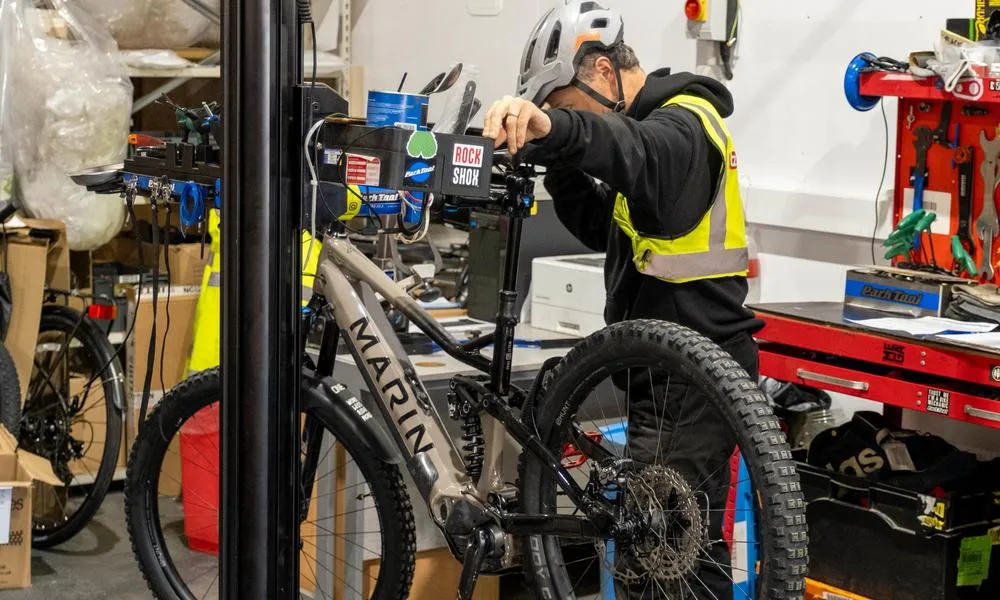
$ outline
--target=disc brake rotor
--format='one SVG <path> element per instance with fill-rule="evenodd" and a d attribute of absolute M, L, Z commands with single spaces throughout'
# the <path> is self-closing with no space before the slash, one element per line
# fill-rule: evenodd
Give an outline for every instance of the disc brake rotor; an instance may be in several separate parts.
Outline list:
<path fill-rule="evenodd" d="M 654 576 L 659 581 L 673 581 L 681 579 L 694 570 L 699 553 L 706 547 L 708 538 L 705 520 L 696 494 L 680 473 L 668 467 L 654 464 L 627 476 L 623 492 L 623 506 L 629 515 L 640 515 L 647 525 L 629 544 L 618 543 L 613 568 L 617 578 L 628 585 Z M 603 557 L 607 559 L 605 547 Z"/>

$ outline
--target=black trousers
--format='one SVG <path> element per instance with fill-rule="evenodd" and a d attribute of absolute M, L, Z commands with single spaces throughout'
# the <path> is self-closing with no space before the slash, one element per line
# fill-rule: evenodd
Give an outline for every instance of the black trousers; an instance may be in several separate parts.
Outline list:
<path fill-rule="evenodd" d="M 649 381 L 649 375 L 633 374 L 630 384 L 630 401 L 628 421 L 629 450 L 634 460 L 649 464 L 663 464 L 679 471 L 690 486 L 698 488 L 699 503 L 708 502 L 709 540 L 719 540 L 700 556 L 695 572 L 686 578 L 687 583 L 675 582 L 669 591 L 660 590 L 655 584 L 628 590 L 628 597 L 648 599 L 669 597 L 692 598 L 699 600 L 730 600 L 733 596 L 729 549 L 723 538 L 723 523 L 730 487 L 730 461 L 736 446 L 733 430 L 724 420 L 722 415 L 699 390 L 690 385 L 676 373 L 672 373 L 668 385 L 662 381 Z M 749 334 L 743 334 L 720 345 L 756 380 L 759 372 L 758 346 Z"/>

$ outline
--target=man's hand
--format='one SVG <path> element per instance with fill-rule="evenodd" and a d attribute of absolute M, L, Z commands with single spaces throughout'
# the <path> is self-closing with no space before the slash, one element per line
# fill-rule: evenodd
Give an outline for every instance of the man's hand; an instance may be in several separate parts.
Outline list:
<path fill-rule="evenodd" d="M 523 99 L 507 96 L 494 103 L 486 114 L 483 135 L 494 140 L 497 147 L 506 141 L 510 154 L 515 154 L 531 141 L 545 137 L 551 132 L 551 121 L 548 115 L 534 104 Z"/>

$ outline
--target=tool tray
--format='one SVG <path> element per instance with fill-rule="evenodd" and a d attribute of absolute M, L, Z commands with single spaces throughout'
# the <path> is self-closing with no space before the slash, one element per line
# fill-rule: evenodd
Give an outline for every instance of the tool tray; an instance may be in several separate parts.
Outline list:
<path fill-rule="evenodd" d="M 953 493 L 943 498 L 935 498 L 865 479 L 846 476 L 799 462 L 797 466 L 806 500 L 809 529 L 810 577 L 869 598 L 900 600 L 992 600 L 1000 596 L 1000 546 L 993 545 L 988 575 L 980 586 L 956 587 L 963 538 L 988 534 L 992 530 L 996 511 L 993 492 Z"/>
<path fill-rule="evenodd" d="M 318 156 L 317 169 L 319 179 L 327 183 L 377 187 L 387 189 L 461 196 L 469 198 L 489 198 L 493 157 L 493 142 L 480 136 L 454 135 L 412 130 L 398 127 L 371 127 L 333 121 L 325 124 L 318 136 L 322 151 Z"/>
<path fill-rule="evenodd" d="M 797 467 L 807 502 L 829 502 L 875 513 L 892 529 L 924 536 L 939 534 L 954 534 L 968 528 L 975 528 L 1000 523 L 1000 507 L 994 501 L 1000 499 L 1000 482 L 996 491 L 949 492 L 941 498 L 904 489 L 869 479 L 840 474 L 799 461 Z"/>

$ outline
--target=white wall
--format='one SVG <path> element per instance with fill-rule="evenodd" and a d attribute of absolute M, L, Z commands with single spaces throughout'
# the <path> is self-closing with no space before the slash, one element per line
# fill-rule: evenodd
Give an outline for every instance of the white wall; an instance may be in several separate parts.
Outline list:
<path fill-rule="evenodd" d="M 931 49 L 947 17 L 971 16 L 972 0 L 959 3 L 930 0 L 883 0 L 879 2 L 745 0 L 742 40 L 735 80 L 730 83 L 737 109 L 729 124 L 736 139 L 749 216 L 759 233 L 763 280 L 762 302 L 837 300 L 842 297 L 843 275 L 848 265 L 871 262 L 871 239 L 877 211 L 885 236 L 892 192 L 886 188 L 876 203 L 886 138 L 880 109 L 861 114 L 848 107 L 843 92 L 843 73 L 851 57 L 864 50 L 905 60 L 910 51 Z M 505 0 L 502 12 L 496 17 L 470 17 L 462 0 L 355 0 L 354 62 L 364 66 L 369 89 L 395 89 L 404 70 L 409 72 L 407 89 L 416 89 L 458 60 L 479 66 L 480 95 L 485 104 L 513 91 L 523 45 L 531 28 L 551 0 Z M 684 35 L 683 0 L 601 0 L 605 5 L 618 7 L 624 14 L 626 37 L 647 69 L 668 66 L 676 70 L 694 70 L 695 44 Z M 890 147 L 895 147 L 895 100 L 886 101 Z M 874 407 L 868 403 L 838 398 L 847 410 Z M 894 162 L 890 162 L 885 185 L 891 185 Z"/>

